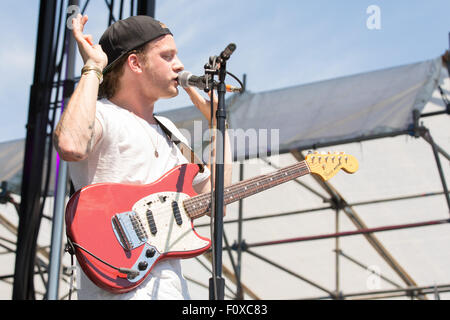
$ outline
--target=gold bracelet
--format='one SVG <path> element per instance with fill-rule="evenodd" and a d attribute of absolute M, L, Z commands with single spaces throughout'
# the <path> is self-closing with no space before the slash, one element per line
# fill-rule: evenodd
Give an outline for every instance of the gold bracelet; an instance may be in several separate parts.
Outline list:
<path fill-rule="evenodd" d="M 86 65 L 82 68 L 81 73 L 82 75 L 87 74 L 93 72 L 95 72 L 96 75 L 99 80 L 100 85 L 103 81 L 103 75 L 102 71 L 98 67 Z"/>

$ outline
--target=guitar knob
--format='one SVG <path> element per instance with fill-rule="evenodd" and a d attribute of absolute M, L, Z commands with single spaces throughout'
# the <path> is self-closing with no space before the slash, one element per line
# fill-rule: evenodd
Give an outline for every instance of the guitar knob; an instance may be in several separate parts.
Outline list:
<path fill-rule="evenodd" d="M 154 256 L 156 252 L 157 251 L 153 248 L 148 249 L 146 250 L 146 254 L 145 254 L 147 258 L 150 258 Z"/>
<path fill-rule="evenodd" d="M 142 271 L 146 270 L 148 266 L 148 263 L 145 261 L 143 261 L 138 264 L 138 269 Z"/>

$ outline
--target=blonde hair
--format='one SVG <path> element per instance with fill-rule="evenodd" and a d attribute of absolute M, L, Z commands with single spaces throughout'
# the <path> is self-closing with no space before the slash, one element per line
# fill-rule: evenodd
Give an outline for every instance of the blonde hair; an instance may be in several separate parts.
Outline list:
<path fill-rule="evenodd" d="M 113 67 L 105 74 L 104 73 L 103 81 L 100 85 L 98 95 L 99 99 L 104 98 L 109 99 L 113 97 L 119 88 L 120 84 L 120 79 L 123 75 L 125 62 L 131 54 L 136 54 L 146 64 L 146 57 L 144 53 L 147 47 L 147 43 L 137 48 L 132 50 L 119 59 L 115 62 Z"/>

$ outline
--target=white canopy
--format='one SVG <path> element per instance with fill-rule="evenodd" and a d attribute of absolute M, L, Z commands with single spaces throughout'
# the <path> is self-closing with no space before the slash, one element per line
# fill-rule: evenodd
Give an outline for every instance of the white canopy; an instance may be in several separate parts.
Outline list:
<path fill-rule="evenodd" d="M 227 100 L 228 119 L 231 129 L 244 129 L 244 134 L 241 130 L 229 131 L 233 137 L 232 144 L 253 128 L 257 133 L 267 129 L 268 140 L 252 146 L 234 143 L 236 159 L 256 157 L 258 151 L 267 154 L 266 149 L 272 147 L 280 149 L 268 151 L 272 154 L 277 151 L 284 153 L 296 148 L 301 150 L 382 136 L 395 135 L 411 130 L 413 123 L 413 110 L 421 111 L 429 100 L 438 83 L 442 68 L 441 57 L 435 59 L 407 65 L 333 79 L 319 82 L 259 93 L 247 93 L 234 95 Z M 173 120 L 178 126 L 187 129 L 194 138 L 193 145 L 198 148 L 203 137 L 194 130 L 195 121 L 203 121 L 203 129 L 207 128 L 206 122 L 194 106 L 159 113 Z M 279 146 L 273 141 L 279 134 Z"/>

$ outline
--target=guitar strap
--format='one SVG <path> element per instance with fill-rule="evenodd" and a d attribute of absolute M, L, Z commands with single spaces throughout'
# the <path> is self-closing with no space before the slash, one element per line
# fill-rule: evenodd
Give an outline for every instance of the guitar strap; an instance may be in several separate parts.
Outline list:
<path fill-rule="evenodd" d="M 186 138 L 183 136 L 179 136 L 182 134 L 177 130 L 171 130 L 167 127 L 171 125 L 166 118 L 154 115 L 154 117 L 162 129 L 166 134 L 171 141 L 178 147 L 185 158 L 192 163 L 198 164 L 200 167 L 200 172 L 203 172 L 206 165 L 204 161 L 197 156 L 190 146 L 186 142 Z"/>

